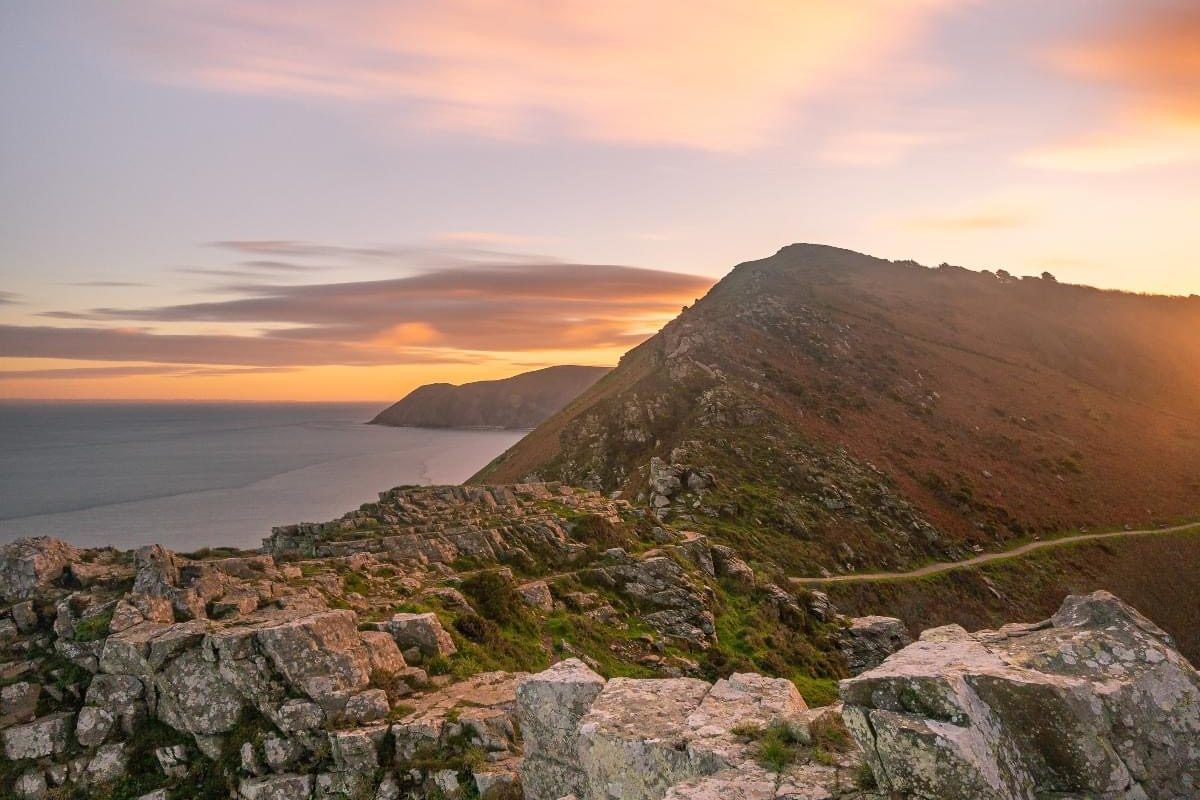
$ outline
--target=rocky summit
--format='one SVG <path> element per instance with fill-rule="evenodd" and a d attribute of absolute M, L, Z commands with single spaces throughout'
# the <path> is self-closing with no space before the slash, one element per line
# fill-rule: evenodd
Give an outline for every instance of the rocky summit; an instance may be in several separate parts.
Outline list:
<path fill-rule="evenodd" d="M 722 800 L 938 798 L 1181 798 L 1197 796 L 1200 769 L 1200 676 L 1155 625 L 1108 593 L 1070 597 L 1050 620 L 971 633 L 954 626 L 926 630 L 915 642 L 897 619 L 847 619 L 819 592 L 795 593 L 729 548 L 595 493 L 549 484 L 396 489 L 336 522 L 278 529 L 261 552 L 173 553 L 153 545 L 134 552 L 75 548 L 52 539 L 22 540 L 0 549 L 0 749 L 0 796 L 22 798 L 315 800 L 329 798 L 528 798 L 532 800 Z"/>

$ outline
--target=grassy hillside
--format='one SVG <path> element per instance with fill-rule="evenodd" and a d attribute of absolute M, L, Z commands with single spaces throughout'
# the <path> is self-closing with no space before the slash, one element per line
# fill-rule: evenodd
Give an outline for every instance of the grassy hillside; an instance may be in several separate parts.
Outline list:
<path fill-rule="evenodd" d="M 1200 573 L 1200 534 L 1195 531 L 1124 539 L 1110 539 L 1052 548 L 1019 558 L 927 578 L 857 584 L 833 584 L 822 587 L 843 612 L 853 615 L 882 614 L 900 617 L 915 630 L 954 622 L 972 630 L 1017 621 L 1037 621 L 1056 611 L 1064 596 L 1106 589 L 1142 611 L 1175 638 L 1181 652 L 1195 663 L 1200 663 L 1200 586 L 1194 577 Z"/>
<path fill-rule="evenodd" d="M 663 518 L 725 538 L 798 574 L 905 567 L 934 558 L 957 558 L 1037 533 L 1128 524 L 1138 526 L 1198 515 L 1200 498 L 1200 299 L 1132 295 L 942 265 L 933 269 L 818 245 L 794 245 L 767 259 L 742 264 L 660 333 L 626 355 L 619 367 L 473 478 L 479 482 L 513 481 L 535 476 L 616 492 L 641 505 L 656 503 L 651 458 L 661 458 L 681 483 L 658 509 Z"/>

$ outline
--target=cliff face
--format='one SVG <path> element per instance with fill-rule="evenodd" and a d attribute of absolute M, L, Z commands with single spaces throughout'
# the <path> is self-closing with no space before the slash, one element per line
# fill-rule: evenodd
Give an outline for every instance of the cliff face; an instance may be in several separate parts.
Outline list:
<path fill-rule="evenodd" d="M 904 567 L 930 559 L 952 559 L 1028 536 L 1082 527 L 1143 526 L 1200 513 L 1200 335 L 1200 299 L 1138 296 L 944 265 L 933 269 L 818 245 L 793 245 L 769 258 L 740 265 L 691 308 L 625 357 L 611 374 L 484 469 L 473 481 L 520 480 L 530 475 L 619 493 L 637 505 L 776 560 L 799 573 Z"/>
<path fill-rule="evenodd" d="M 608 368 L 564 365 L 524 373 L 502 380 L 472 382 L 458 386 L 446 383 L 428 384 L 418 388 L 371 420 L 371 424 L 408 427 L 525 429 L 535 427 L 594 384 L 608 372 Z"/>

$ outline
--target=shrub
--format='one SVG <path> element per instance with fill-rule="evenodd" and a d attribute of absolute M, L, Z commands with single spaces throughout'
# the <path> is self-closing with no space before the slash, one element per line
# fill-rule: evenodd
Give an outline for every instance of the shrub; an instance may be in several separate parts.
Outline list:
<path fill-rule="evenodd" d="M 453 625 L 464 637 L 473 642 L 484 643 L 494 634 L 495 624 L 476 614 L 466 613 L 455 619 Z"/>
<path fill-rule="evenodd" d="M 797 747 L 800 743 L 797 733 L 788 723 L 782 720 L 775 720 L 763 730 L 758 746 L 757 759 L 761 766 L 777 773 L 782 772 L 784 768 L 796 760 Z"/>
<path fill-rule="evenodd" d="M 862 762 L 856 769 L 853 778 L 855 785 L 859 788 L 865 790 L 873 790 L 877 788 L 877 782 L 872 769 L 866 762 Z"/>
<path fill-rule="evenodd" d="M 500 624 L 505 625 L 521 621 L 527 616 L 525 606 L 510 580 L 498 571 L 488 571 L 474 574 L 465 579 L 461 585 L 462 591 L 470 597 L 479 613 L 488 619 Z"/>

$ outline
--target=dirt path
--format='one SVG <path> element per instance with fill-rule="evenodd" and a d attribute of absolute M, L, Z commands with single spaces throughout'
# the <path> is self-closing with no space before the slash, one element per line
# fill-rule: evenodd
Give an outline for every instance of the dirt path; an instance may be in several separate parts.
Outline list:
<path fill-rule="evenodd" d="M 1081 534 L 1031 542 L 1010 550 L 984 554 L 956 562 L 938 562 L 911 571 L 850 574 L 825 577 L 793 577 L 789 579 L 792 583 L 800 585 L 854 582 L 863 582 L 917 578 L 974 566 L 994 561 L 1019 557 L 1036 550 L 1085 541 L 1112 538 L 1171 533 L 1192 530 L 1200 531 L 1200 523 L 1195 522 L 1171 527 L 1139 530 Z"/>

